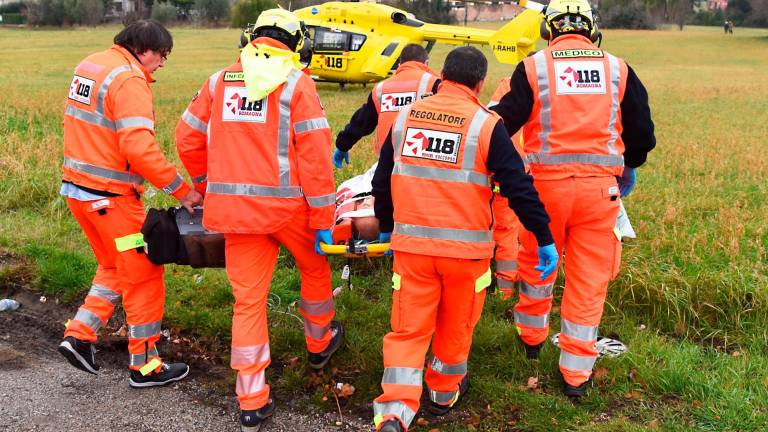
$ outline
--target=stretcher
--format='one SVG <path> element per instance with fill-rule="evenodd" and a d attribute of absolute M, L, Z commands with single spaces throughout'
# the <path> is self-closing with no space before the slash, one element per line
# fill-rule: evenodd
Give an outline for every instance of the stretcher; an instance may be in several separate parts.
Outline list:
<path fill-rule="evenodd" d="M 343 255 L 349 258 L 374 257 L 383 256 L 389 249 L 389 243 L 378 243 L 379 234 L 378 221 L 375 216 L 373 207 L 372 180 L 377 164 L 374 164 L 369 170 L 340 184 L 336 193 L 336 200 L 335 223 L 332 229 L 333 245 L 320 243 L 321 250 L 328 255 Z"/>

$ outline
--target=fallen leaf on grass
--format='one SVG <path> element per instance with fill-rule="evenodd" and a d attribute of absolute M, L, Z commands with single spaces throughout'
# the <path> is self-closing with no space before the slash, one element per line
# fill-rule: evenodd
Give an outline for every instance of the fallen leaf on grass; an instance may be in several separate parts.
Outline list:
<path fill-rule="evenodd" d="M 422 427 L 428 425 L 429 422 L 424 418 L 422 417 L 420 417 L 416 422 L 417 425 Z"/>
<path fill-rule="evenodd" d="M 534 390 L 538 388 L 539 384 L 539 378 L 537 377 L 529 377 L 527 381 L 527 383 L 526 388 L 530 390 Z"/>
<path fill-rule="evenodd" d="M 698 408 L 702 406 L 702 402 L 698 400 L 694 400 L 692 403 L 692 407 L 694 408 Z M 768 383 L 766 383 L 767 384 L 768 386 Z"/>
<path fill-rule="evenodd" d="M 354 394 L 355 390 L 355 387 L 349 384 L 345 383 L 337 383 L 336 389 L 334 390 L 338 397 L 346 398 Z"/>
<path fill-rule="evenodd" d="M 731 356 L 734 357 L 739 357 L 743 354 L 739 351 L 735 351 L 733 352 L 732 352 Z"/>
<path fill-rule="evenodd" d="M 291 358 L 290 358 L 286 366 L 288 368 L 292 368 L 296 366 L 298 362 L 299 358 L 297 357 L 293 357 Z"/>
<path fill-rule="evenodd" d="M 600 367 L 595 370 L 593 378 L 595 382 L 598 386 L 602 386 L 605 385 L 608 380 L 609 374 L 608 368 Z"/>
<path fill-rule="evenodd" d="M 654 429 L 656 429 L 660 427 L 660 423 L 659 419 L 654 419 L 648 423 L 648 427 Z"/>
<path fill-rule="evenodd" d="M 438 428 L 433 428 L 428 431 L 429 432 L 440 432 L 442 431 Z"/>
<path fill-rule="evenodd" d="M 630 391 L 626 393 L 625 392 L 624 398 L 630 400 L 642 400 L 642 394 L 638 391 Z"/>
<path fill-rule="evenodd" d="M 481 419 L 479 415 L 475 415 L 471 416 L 467 423 L 468 426 L 477 427 L 480 425 Z"/>

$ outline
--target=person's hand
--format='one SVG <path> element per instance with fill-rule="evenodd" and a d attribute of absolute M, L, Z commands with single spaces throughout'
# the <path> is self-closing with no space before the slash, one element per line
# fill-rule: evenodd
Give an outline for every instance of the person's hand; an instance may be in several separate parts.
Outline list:
<path fill-rule="evenodd" d="M 386 243 L 390 243 L 391 241 L 391 237 L 392 233 L 390 232 L 386 233 L 382 232 L 379 235 L 378 239 L 378 243 L 381 244 Z M 390 248 L 383 254 L 386 255 L 392 255 L 392 249 Z"/>
<path fill-rule="evenodd" d="M 541 271 L 540 279 L 543 280 L 550 276 L 557 268 L 558 258 L 557 250 L 554 243 L 547 245 L 538 247 L 538 251 L 539 265 L 534 267 L 536 271 Z"/>
<path fill-rule="evenodd" d="M 333 163 L 336 169 L 341 169 L 343 165 L 343 162 L 350 163 L 350 159 L 349 152 L 345 152 L 338 149 L 335 149 L 333 156 Z"/>
<path fill-rule="evenodd" d="M 203 195 L 193 189 L 192 189 L 180 200 L 180 204 L 191 214 L 195 213 L 194 212 L 194 207 L 197 206 L 202 205 L 203 201 Z"/>
<path fill-rule="evenodd" d="M 329 245 L 333 244 L 332 234 L 330 230 L 324 229 L 326 230 L 317 230 L 315 237 L 315 252 L 320 255 L 326 255 L 326 253 L 321 250 L 320 244 L 321 242 Z"/>
<path fill-rule="evenodd" d="M 637 169 L 625 166 L 623 172 L 621 176 L 617 177 L 618 184 L 620 192 L 620 197 L 624 197 L 629 195 L 633 190 L 635 186 L 637 179 L 637 175 L 636 170 Z"/>

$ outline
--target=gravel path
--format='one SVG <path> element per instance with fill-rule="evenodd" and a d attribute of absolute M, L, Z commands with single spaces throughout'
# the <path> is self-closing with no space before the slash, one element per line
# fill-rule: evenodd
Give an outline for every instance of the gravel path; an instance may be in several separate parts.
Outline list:
<path fill-rule="evenodd" d="M 0 312 L 0 431 L 149 431 L 239 431 L 238 410 L 232 389 L 227 391 L 212 389 L 210 383 L 196 381 L 194 369 L 191 377 L 168 387 L 145 389 L 133 389 L 128 386 L 128 373 L 122 362 L 125 356 L 122 350 L 97 352 L 97 359 L 103 363 L 98 377 L 80 371 L 70 366 L 56 350 L 62 329 L 61 324 L 73 312 L 53 305 L 39 305 L 35 296 L 29 293 L 16 292 L 15 298 L 28 306 L 14 312 Z M 371 431 L 370 422 L 366 419 L 345 417 L 345 424 L 337 426 L 338 414 L 334 412 L 310 412 L 300 401 L 278 401 L 275 415 L 261 430 L 266 431 L 300 432 L 305 431 Z"/>

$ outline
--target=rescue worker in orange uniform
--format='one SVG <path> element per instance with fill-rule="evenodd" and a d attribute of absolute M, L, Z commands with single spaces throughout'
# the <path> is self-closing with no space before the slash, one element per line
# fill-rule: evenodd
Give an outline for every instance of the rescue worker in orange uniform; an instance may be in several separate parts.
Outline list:
<path fill-rule="evenodd" d="M 549 47 L 526 59 L 518 65 L 511 78 L 511 89 L 493 109 L 501 116 L 510 135 L 523 127 L 526 157 L 539 194 L 552 220 L 550 225 L 559 254 L 565 253 L 566 280 L 561 309 L 560 369 L 565 381 L 564 394 L 579 398 L 585 393 L 597 355 L 595 343 L 609 283 L 619 272 L 621 244 L 614 232 L 621 196 L 627 196 L 634 186 L 636 178 L 635 169 L 644 163 L 648 152 L 656 146 L 646 90 L 632 69 L 621 59 L 592 44 L 598 37 L 590 5 L 586 0 L 555 0 L 546 7 L 541 37 L 550 41 Z M 529 358 L 536 358 L 547 336 L 556 274 L 542 281 L 533 270 L 536 259 L 534 236 L 529 233 L 521 233 L 520 272 L 522 283 L 519 301 L 515 307 L 515 322 Z"/>
<path fill-rule="evenodd" d="M 467 46 L 451 50 L 445 61 L 440 88 L 436 95 L 417 102 L 401 111 L 383 147 L 373 181 L 374 206 L 384 241 L 390 240 L 394 252 L 393 301 L 391 320 L 392 331 L 383 338 L 384 357 L 383 394 L 374 400 L 374 421 L 378 432 L 406 431 L 419 408 L 425 357 L 431 341 L 433 354 L 425 376 L 430 398 L 429 410 L 438 416 L 447 413 L 468 390 L 467 362 L 474 328 L 480 317 L 487 287 L 491 283 L 490 258 L 493 254 L 492 213 L 489 203 L 493 196 L 491 175 L 498 181 L 501 191 L 524 225 L 537 236 L 542 277 L 547 277 L 556 267 L 556 254 L 548 226 L 549 219 L 500 119 L 478 100 L 487 70 L 487 60 L 477 48 Z"/>
<path fill-rule="evenodd" d="M 140 20 L 129 25 L 115 36 L 111 49 L 87 56 L 76 68 L 69 90 L 64 117 L 64 153 L 62 195 L 66 197 L 68 207 L 86 235 L 98 262 L 98 267 L 89 293 L 74 318 L 69 322 L 58 350 L 74 367 L 96 374 L 99 367 L 95 360 L 93 347 L 99 330 L 108 320 L 121 297 L 128 324 L 130 363 L 129 384 L 133 387 L 156 386 L 179 380 L 187 375 L 189 367 L 182 363 L 166 364 L 161 361 L 156 346 L 160 333 L 165 299 L 163 267 L 152 264 L 145 254 L 141 228 L 145 218 L 144 208 L 140 199 L 145 179 L 158 188 L 180 200 L 188 210 L 202 202 L 202 196 L 190 188 L 172 165 L 167 162 L 155 140 L 153 97 L 150 85 L 154 81 L 151 74 L 164 65 L 173 45 L 171 34 L 155 20 Z"/>
<path fill-rule="evenodd" d="M 496 262 L 496 279 L 498 292 L 502 299 L 507 300 L 511 298 L 519 280 L 517 258 L 519 250 L 519 237 L 520 223 L 518 218 L 510 208 L 506 199 L 499 195 L 494 195 L 492 206 L 494 217 L 493 235 L 496 246 L 494 253 L 494 258 Z M 496 106 L 501 98 L 510 91 L 510 77 L 502 79 L 491 97 L 488 107 Z M 512 142 L 522 158 L 524 158 L 522 135 L 519 131 L 511 137 Z M 494 185 L 494 192 L 499 193 L 498 185 Z"/>
<path fill-rule="evenodd" d="M 330 229 L 334 225 L 335 188 L 331 158 L 331 133 L 313 81 L 301 71 L 298 53 L 303 42 L 301 23 L 293 13 L 280 9 L 263 11 L 256 22 L 252 42 L 243 49 L 239 61 L 211 75 L 183 114 L 176 128 L 176 143 L 180 158 L 193 178 L 206 187 L 203 226 L 225 235 L 226 270 L 235 298 L 232 332 L 231 367 L 238 371 L 236 390 L 241 410 L 240 420 L 242 428 L 257 428 L 274 412 L 275 405 L 265 378 L 265 369 L 271 363 L 267 321 L 267 298 L 280 244 L 285 246 L 294 257 L 301 276 L 300 311 L 304 319 L 304 330 L 311 368 L 323 368 L 343 340 L 343 326 L 335 320 L 330 268 L 325 257 L 320 255 L 318 241 L 332 244 Z"/>
<path fill-rule="evenodd" d="M 374 149 L 377 158 L 384 141 L 398 113 L 405 107 L 416 101 L 434 94 L 437 90 L 440 80 L 428 66 L 428 54 L 425 48 L 417 44 L 408 44 L 403 49 L 400 56 L 400 65 L 391 77 L 376 84 L 369 96 L 367 102 L 354 113 L 350 121 L 336 137 L 336 149 L 333 156 L 335 168 L 342 168 L 343 162 L 350 163 L 349 151 L 360 139 L 376 130 Z"/>

